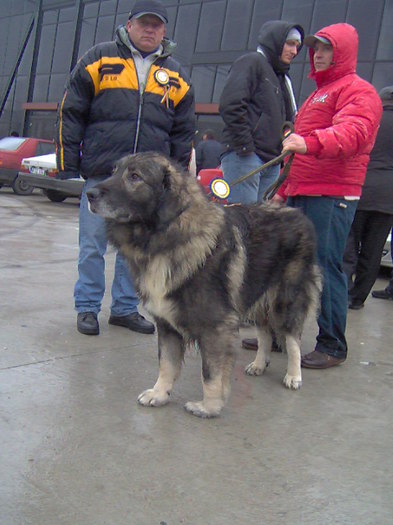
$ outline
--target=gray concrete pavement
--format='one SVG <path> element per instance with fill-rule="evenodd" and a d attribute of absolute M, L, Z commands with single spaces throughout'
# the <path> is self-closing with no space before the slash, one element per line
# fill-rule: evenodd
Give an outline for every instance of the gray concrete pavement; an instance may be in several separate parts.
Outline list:
<path fill-rule="evenodd" d="M 73 309 L 73 287 L 76 276 L 78 201 L 71 199 L 56 205 L 38 193 L 22 198 L 3 188 L 0 192 L 0 404 L 0 525 L 313 525 L 391 525 L 393 521 L 393 462 L 392 457 L 393 387 L 393 303 L 369 298 L 363 311 L 349 311 L 348 324 L 349 357 L 345 365 L 324 371 L 303 370 L 303 387 L 297 392 L 287 390 L 281 383 L 285 368 L 285 356 L 273 353 L 271 365 L 262 378 L 245 377 L 243 369 L 253 357 L 253 352 L 239 350 L 230 401 L 219 419 L 203 420 L 190 416 L 182 408 L 186 401 L 201 398 L 200 363 L 198 355 L 189 355 L 169 406 L 151 410 L 137 405 L 136 398 L 141 391 L 152 386 L 157 376 L 156 336 L 140 335 L 108 324 L 110 298 L 107 293 L 100 317 L 101 334 L 97 337 L 83 336 L 76 331 L 76 315 Z M 312 351 L 316 325 L 308 323 L 303 342 L 303 352 Z M 113 254 L 108 254 L 108 284 L 112 279 Z M 242 329 L 242 336 L 253 336 L 253 328 Z M 386 280 L 380 279 L 375 287 L 385 287 Z"/>

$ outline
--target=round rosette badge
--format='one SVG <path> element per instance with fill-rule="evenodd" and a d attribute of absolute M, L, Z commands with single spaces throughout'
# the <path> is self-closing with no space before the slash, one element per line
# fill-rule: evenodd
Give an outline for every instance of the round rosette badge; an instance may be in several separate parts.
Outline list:
<path fill-rule="evenodd" d="M 161 103 L 166 105 L 167 108 L 169 108 L 169 76 L 168 72 L 164 69 L 159 69 L 154 72 L 154 77 L 156 81 L 160 86 L 164 88 L 164 95 L 161 100 Z"/>
<path fill-rule="evenodd" d="M 230 192 L 230 188 L 228 184 L 225 180 L 218 178 L 214 179 L 213 179 L 210 185 L 210 189 L 212 194 L 217 198 L 223 200 L 227 198 L 229 196 Z"/>
<path fill-rule="evenodd" d="M 168 72 L 164 69 L 159 69 L 155 71 L 154 76 L 154 77 L 156 81 L 159 85 L 164 87 L 168 86 L 169 82 L 169 77 Z"/>

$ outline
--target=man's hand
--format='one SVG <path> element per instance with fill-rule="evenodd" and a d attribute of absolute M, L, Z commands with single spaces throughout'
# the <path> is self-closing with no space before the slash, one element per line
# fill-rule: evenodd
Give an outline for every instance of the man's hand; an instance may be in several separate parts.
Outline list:
<path fill-rule="evenodd" d="M 277 194 L 276 194 L 272 197 L 271 201 L 277 204 L 283 204 L 284 202 L 284 198 Z"/>
<path fill-rule="evenodd" d="M 79 173 L 70 171 L 59 171 L 57 177 L 55 177 L 61 180 L 65 180 L 73 178 L 77 178 L 79 177 Z"/>
<path fill-rule="evenodd" d="M 307 153 L 307 147 L 304 138 L 300 135 L 292 133 L 282 142 L 283 152 L 291 152 L 303 154 Z"/>

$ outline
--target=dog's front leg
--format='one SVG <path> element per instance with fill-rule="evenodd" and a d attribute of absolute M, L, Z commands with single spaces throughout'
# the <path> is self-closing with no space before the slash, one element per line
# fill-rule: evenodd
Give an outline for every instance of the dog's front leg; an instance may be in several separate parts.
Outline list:
<path fill-rule="evenodd" d="M 166 322 L 157 321 L 158 343 L 159 369 L 159 376 L 153 388 L 146 390 L 139 395 L 138 402 L 145 406 L 159 406 L 167 404 L 174 384 L 180 373 L 184 355 L 184 342 L 182 336 L 171 328 Z"/>
<path fill-rule="evenodd" d="M 203 401 L 188 402 L 184 405 L 186 410 L 196 416 L 204 418 L 218 417 L 230 394 L 230 380 L 236 356 L 236 349 L 238 346 L 238 332 L 237 328 L 224 326 L 220 328 L 202 336 L 199 342 L 202 360 L 202 371 Z"/>

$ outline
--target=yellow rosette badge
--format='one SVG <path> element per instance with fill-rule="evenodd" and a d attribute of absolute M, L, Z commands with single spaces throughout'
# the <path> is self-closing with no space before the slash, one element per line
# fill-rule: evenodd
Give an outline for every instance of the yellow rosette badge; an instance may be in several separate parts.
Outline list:
<path fill-rule="evenodd" d="M 168 72 L 164 69 L 159 69 L 155 71 L 154 76 L 155 79 L 158 84 L 163 87 L 165 91 L 164 95 L 161 100 L 161 103 L 165 103 L 167 108 L 169 107 L 169 76 Z"/>
<path fill-rule="evenodd" d="M 216 197 L 223 200 L 227 198 L 229 196 L 230 192 L 230 188 L 228 184 L 225 180 L 218 178 L 211 181 L 210 187 L 211 193 Z"/>

